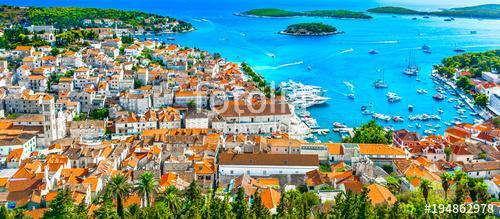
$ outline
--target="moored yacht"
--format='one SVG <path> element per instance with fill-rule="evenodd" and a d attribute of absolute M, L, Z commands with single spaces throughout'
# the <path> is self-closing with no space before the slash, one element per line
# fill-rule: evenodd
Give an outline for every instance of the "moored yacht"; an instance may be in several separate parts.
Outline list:
<path fill-rule="evenodd" d="M 393 103 L 396 102 L 400 101 L 402 98 L 395 93 L 391 92 L 388 92 L 386 95 L 389 102 Z"/>
<path fill-rule="evenodd" d="M 412 55 L 410 51 L 410 53 L 407 67 L 406 68 L 403 72 L 403 74 L 411 76 L 417 76 L 419 72 L 419 67 L 414 64 L 412 59 Z"/>

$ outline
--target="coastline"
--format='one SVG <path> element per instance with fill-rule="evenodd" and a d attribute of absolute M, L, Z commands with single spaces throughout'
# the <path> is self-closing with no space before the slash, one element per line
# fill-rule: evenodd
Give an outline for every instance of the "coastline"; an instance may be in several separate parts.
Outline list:
<path fill-rule="evenodd" d="M 328 32 L 323 33 L 311 34 L 292 33 L 290 33 L 283 31 L 279 31 L 278 34 L 294 36 L 327 36 L 334 35 L 343 34 L 346 32 L 342 31 Z"/>
<path fill-rule="evenodd" d="M 233 13 L 234 16 L 246 17 L 255 18 L 277 19 L 297 18 L 305 17 L 318 18 L 329 18 L 333 19 L 352 20 L 369 20 L 373 19 L 373 17 L 365 18 L 344 17 L 326 16 L 320 16 L 306 15 L 286 16 L 271 16 L 255 15 L 238 12 L 237 13 Z"/>
<path fill-rule="evenodd" d="M 253 15 L 244 13 L 236 12 L 238 13 L 233 13 L 234 16 L 248 17 L 255 18 L 282 18 L 280 19 L 287 18 L 297 18 L 304 17 L 304 15 L 290 16 L 267 16 L 257 15 Z"/>

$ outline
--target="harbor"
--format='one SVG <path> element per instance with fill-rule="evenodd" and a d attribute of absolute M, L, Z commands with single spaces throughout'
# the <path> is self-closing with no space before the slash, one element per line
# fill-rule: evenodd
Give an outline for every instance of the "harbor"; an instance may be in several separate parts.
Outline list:
<path fill-rule="evenodd" d="M 340 141 L 340 135 L 332 130 L 332 123 L 340 122 L 350 127 L 356 127 L 373 119 L 373 112 L 393 117 L 398 116 L 403 119 L 396 122 L 377 119 L 378 123 L 389 129 L 407 129 L 424 135 L 428 123 L 432 123 L 435 133 L 442 133 L 449 124 L 454 124 L 454 120 L 472 123 L 480 117 L 472 115 L 469 106 L 462 107 L 467 111 L 460 115 L 455 107 L 461 107 L 457 100 L 460 96 L 453 96 L 441 82 L 440 86 L 446 93 L 446 99 L 440 101 L 433 98 L 438 92 L 432 79 L 432 66 L 440 63 L 443 58 L 456 55 L 455 49 L 462 48 L 469 52 L 484 51 L 498 47 L 500 26 L 496 20 L 477 20 L 458 18 L 451 22 L 446 22 L 441 18 L 436 17 L 414 20 L 407 16 L 378 15 L 376 19 L 364 22 L 355 21 L 350 19 L 320 19 L 324 23 L 343 28 L 346 34 L 317 38 L 300 38 L 276 34 L 285 27 L 282 19 L 250 19 L 246 17 L 235 16 L 231 13 L 242 11 L 242 8 L 235 8 L 229 13 L 209 13 L 197 11 L 182 12 L 182 16 L 191 21 L 198 31 L 182 34 L 168 35 L 176 39 L 168 41 L 165 36 L 163 41 L 177 43 L 219 53 L 229 60 L 236 62 L 246 62 L 268 82 L 286 82 L 290 79 L 305 84 L 319 86 L 328 91 L 322 96 L 329 98 L 326 103 L 310 106 L 302 104 L 316 122 L 320 129 L 330 129 L 330 133 L 312 134 L 319 139 L 325 141 Z M 409 115 L 439 115 L 442 120 L 410 121 Z M 292 23 L 311 22 L 320 18 L 297 17 L 286 20 Z M 418 67 L 417 76 L 402 74 L 409 65 Z M 402 98 L 398 101 L 389 102 L 386 93 L 393 92 Z M 344 2 L 328 2 L 330 8 L 345 8 Z M 257 3 L 249 3 L 245 9 L 259 7 Z M 375 49 L 379 54 L 372 55 L 367 52 Z M 370 110 L 364 112 L 359 109 L 364 106 Z M 364 2 L 358 7 L 369 7 Z M 291 5 L 289 9 L 301 10 Z M 176 11 L 169 11 L 171 15 L 176 15 Z M 478 32 L 471 37 L 471 31 Z M 346 86 L 346 81 L 353 86 Z M 438 123 L 441 128 L 434 128 Z M 382 79 L 376 85 L 377 79 Z M 278 6 L 282 3 L 275 2 Z"/>

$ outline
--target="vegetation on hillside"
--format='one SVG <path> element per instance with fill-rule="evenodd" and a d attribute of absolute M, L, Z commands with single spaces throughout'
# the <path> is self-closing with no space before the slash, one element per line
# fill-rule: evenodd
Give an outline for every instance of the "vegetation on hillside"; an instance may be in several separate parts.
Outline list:
<path fill-rule="evenodd" d="M 345 138 L 344 137 L 343 142 L 348 143 L 372 143 L 387 144 L 391 144 L 392 142 L 392 132 L 390 131 L 386 131 L 383 127 L 379 125 L 373 120 L 372 120 L 367 123 L 362 125 L 358 128 L 355 129 L 354 137 L 350 138 Z"/>
<path fill-rule="evenodd" d="M 359 12 L 344 10 L 314 10 L 310 11 L 306 11 L 301 13 L 306 16 L 322 17 L 343 18 L 348 18 L 367 19 L 371 19 L 372 17 L 363 13 L 364 12 Z"/>
<path fill-rule="evenodd" d="M 336 33 L 337 29 L 334 27 L 330 25 L 322 23 L 318 23 L 314 22 L 316 23 L 301 23 L 289 25 L 282 33 L 288 34 L 299 35 L 321 35 L 332 34 Z"/>
<path fill-rule="evenodd" d="M 264 17 L 288 17 L 299 16 L 320 17 L 343 18 L 368 19 L 372 18 L 371 16 L 367 15 L 362 12 L 358 12 L 345 10 L 316 10 L 300 12 L 290 11 L 280 9 L 272 8 L 262 8 L 258 9 L 254 9 L 241 13 L 241 15 L 246 15 Z"/>
<path fill-rule="evenodd" d="M 500 18 L 500 4 L 488 4 L 484 5 L 481 5 L 469 7 L 455 8 L 447 9 L 439 11 L 435 11 L 427 12 L 414 10 L 401 7 L 396 7 L 390 6 L 380 7 L 369 9 L 366 11 L 373 13 L 395 14 L 414 15 L 428 15 L 439 16 L 454 17 L 477 18 L 489 18 L 496 19 Z"/>
<path fill-rule="evenodd" d="M 136 29 L 141 28 L 147 31 L 152 31 L 159 32 L 171 22 L 176 22 L 180 23 L 171 30 L 177 32 L 188 31 L 192 29 L 192 24 L 170 17 L 137 11 L 128 11 L 113 9 L 81 8 L 73 7 L 17 7 L 4 5 L 0 7 L 1 21 L 8 24 L 35 25 L 52 25 L 58 28 L 93 27 L 103 27 L 101 26 L 132 28 Z"/>
<path fill-rule="evenodd" d="M 373 13 L 380 13 L 399 14 L 409 14 L 413 15 L 416 14 L 420 14 L 421 12 L 414 10 L 409 9 L 401 7 L 387 6 L 383 6 L 385 7 L 380 7 L 369 9 L 366 11 Z"/>
<path fill-rule="evenodd" d="M 257 74 L 247 63 L 244 62 L 240 64 L 241 68 L 245 74 L 249 76 L 251 80 L 252 81 L 256 83 L 258 88 L 263 92 L 266 97 L 270 98 L 272 94 L 273 90 L 270 86 L 261 75 Z M 275 94 L 275 96 L 279 96 L 282 94 L 281 93 L 276 91 Z"/>
<path fill-rule="evenodd" d="M 93 207 L 75 203 L 69 190 L 65 188 L 60 189 L 54 200 L 48 204 L 48 209 L 45 213 L 44 218 L 186 218 L 234 218 L 242 219 L 259 218 L 265 219 L 276 218 L 433 218 L 436 214 L 425 210 L 425 205 L 454 204 L 462 205 L 468 197 L 476 204 L 487 204 L 495 201 L 487 192 L 487 188 L 481 179 L 470 178 L 462 172 L 441 175 L 442 183 L 432 183 L 422 178 L 419 188 L 412 192 L 402 191 L 403 181 L 396 177 L 387 177 L 387 186 L 393 194 L 397 197 L 397 201 L 392 205 L 382 204 L 373 206 L 368 195 L 369 190 L 365 188 L 359 193 L 354 193 L 349 190 L 345 193 L 341 193 L 335 198 L 335 202 L 322 202 L 316 193 L 297 190 L 291 190 L 281 193 L 281 198 L 275 214 L 271 214 L 269 210 L 263 205 L 261 195 L 258 191 L 251 197 L 246 197 L 244 190 L 240 188 L 233 193 L 226 194 L 219 191 L 210 191 L 206 194 L 202 194 L 202 190 L 194 181 L 182 192 L 174 187 L 168 187 L 160 193 L 156 188 L 157 182 L 148 171 L 140 175 L 135 185 L 130 184 L 122 175 L 111 176 L 110 182 L 92 203 Z M 486 207 L 485 211 L 472 214 L 448 211 L 439 214 L 439 218 L 492 218 L 491 209 Z M 24 212 L 29 209 L 18 208 L 9 211 L 3 204 L 0 208 L 0 218 L 12 219 L 17 218 L 25 218 Z M 137 193 L 141 198 L 142 207 L 136 204 L 125 207 L 124 203 L 133 193 Z"/>
<path fill-rule="evenodd" d="M 4 34 L 0 38 L 0 48 L 7 49 L 13 49 L 17 46 L 23 45 L 24 46 L 33 46 L 37 47 L 47 45 L 49 45 L 49 42 L 39 37 L 36 33 L 32 35 L 30 33 L 27 29 L 22 27 L 18 25 L 15 25 L 15 26 L 9 29 L 4 29 Z"/>
<path fill-rule="evenodd" d="M 500 50 L 491 50 L 484 52 L 474 52 L 457 55 L 443 59 L 441 65 L 434 66 L 434 68 L 438 74 L 448 78 L 453 78 L 456 72 L 461 71 L 469 72 L 471 74 L 466 74 L 457 78 L 455 82 L 458 88 L 471 95 L 474 100 L 475 105 L 485 107 L 489 101 L 488 96 L 475 91 L 475 87 L 470 78 L 477 78 L 481 77 L 482 72 L 489 72 L 495 69 L 500 69 Z"/>
<path fill-rule="evenodd" d="M 280 9 L 272 8 L 261 8 L 259 9 L 254 9 L 241 13 L 244 15 L 262 16 L 265 17 L 284 17 L 301 16 L 301 13 L 297 12 L 289 11 Z"/>
<path fill-rule="evenodd" d="M 465 70 L 471 72 L 473 77 L 480 77 L 482 72 L 489 72 L 493 69 L 500 69 L 500 49 L 496 50 L 492 50 L 484 52 L 473 52 L 461 54 L 446 58 L 442 59 L 442 65 L 435 66 L 436 70 L 446 76 L 450 77 L 454 75 L 457 70 Z"/>
<path fill-rule="evenodd" d="M 71 30 L 68 30 L 63 32 L 56 35 L 56 44 L 59 46 L 66 46 L 75 43 L 76 41 L 83 40 L 97 40 L 99 36 L 95 31 L 82 29 L 75 29 Z"/>

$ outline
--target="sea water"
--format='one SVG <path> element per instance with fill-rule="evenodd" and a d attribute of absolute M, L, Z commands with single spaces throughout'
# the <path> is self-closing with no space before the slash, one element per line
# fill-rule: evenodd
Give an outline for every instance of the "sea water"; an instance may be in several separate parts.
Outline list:
<path fill-rule="evenodd" d="M 2 4 L 48 6 L 68 6 L 110 8 L 129 10 L 138 10 L 172 16 L 192 23 L 198 29 L 193 32 L 175 35 L 175 43 L 220 53 L 231 61 L 248 63 L 268 81 L 282 82 L 291 79 L 307 84 L 318 85 L 328 90 L 326 96 L 331 97 L 327 104 L 308 109 L 323 128 L 331 128 L 334 121 L 341 122 L 349 126 L 357 126 L 370 120 L 371 116 L 362 115 L 360 108 L 372 103 L 374 112 L 396 116 L 402 116 L 406 121 L 401 123 L 387 122 L 378 122 L 384 126 L 389 126 L 422 132 L 427 128 L 426 124 L 441 125 L 436 133 L 442 133 L 446 127 L 445 123 L 458 116 L 454 104 L 447 101 L 436 101 L 431 97 L 437 93 L 430 77 L 432 65 L 439 64 L 443 58 L 454 55 L 453 49 L 457 47 L 464 48 L 468 51 L 484 51 L 490 49 L 500 48 L 500 20 L 458 19 L 452 22 L 445 22 L 442 17 L 432 17 L 426 20 L 420 16 L 398 16 L 371 14 L 375 19 L 365 20 L 321 18 L 257 18 L 234 16 L 235 13 L 257 8 L 272 7 L 297 11 L 321 9 L 343 9 L 361 11 L 374 7 L 387 5 L 406 6 L 416 9 L 427 10 L 500 2 L 488 0 L 474 0 L 458 1 L 454 0 L 434 1 L 385 0 L 381 1 L 369 0 L 345 0 L 341 1 L 323 0 L 310 1 L 278 0 L 237 1 L 231 0 L 172 0 L 166 1 L 156 0 L 144 1 L 122 0 L 50 0 L 46 1 L 28 0 L 16 0 L 12 1 L 0 1 Z M 323 22 L 334 26 L 346 34 L 316 37 L 299 37 L 276 34 L 291 24 L 299 22 Z M 440 107 L 444 110 L 440 121 L 428 122 L 420 122 L 421 129 L 415 129 L 415 121 L 409 121 L 408 116 L 422 113 L 435 114 Z M 401 72 L 407 67 L 410 51 L 414 63 L 420 67 L 419 83 L 414 77 L 404 76 Z M 382 71 L 389 89 L 375 89 L 372 82 L 381 77 Z M 385 95 L 388 91 L 397 93 L 403 99 L 396 103 L 388 103 Z M 424 44 L 431 46 L 432 54 L 424 54 L 420 48 Z M 338 136 L 330 134 L 322 140 L 339 140 Z M 378 50 L 380 54 L 374 55 L 367 54 L 370 49 Z M 417 94 L 416 89 L 426 89 L 428 94 Z M 351 92 L 357 97 L 353 100 L 345 96 Z M 462 121 L 473 122 L 473 117 L 467 113 L 468 118 Z M 408 111 L 408 105 L 414 105 L 413 113 Z M 477 34 L 469 33 L 477 30 Z"/>

